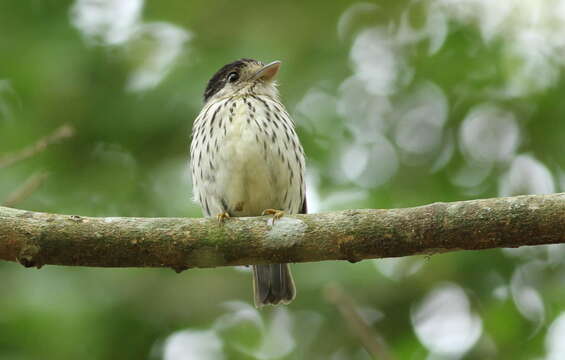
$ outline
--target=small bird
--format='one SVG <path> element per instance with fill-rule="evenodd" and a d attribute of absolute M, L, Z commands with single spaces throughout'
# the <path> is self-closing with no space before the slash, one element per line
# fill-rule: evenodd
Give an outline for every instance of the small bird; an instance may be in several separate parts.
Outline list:
<path fill-rule="evenodd" d="M 205 216 L 216 216 L 221 223 L 232 217 L 273 215 L 273 223 L 285 214 L 307 213 L 304 176 L 305 168 L 305 157 L 303 149 L 295 130 L 293 121 L 280 100 L 275 79 L 281 65 L 280 60 L 265 64 L 256 60 L 244 58 L 223 66 L 210 79 L 204 93 L 204 106 L 193 124 L 190 157 L 194 199 L 199 203 Z M 253 265 L 253 289 L 255 306 L 287 304 L 295 298 L 295 286 L 288 264 Z"/>

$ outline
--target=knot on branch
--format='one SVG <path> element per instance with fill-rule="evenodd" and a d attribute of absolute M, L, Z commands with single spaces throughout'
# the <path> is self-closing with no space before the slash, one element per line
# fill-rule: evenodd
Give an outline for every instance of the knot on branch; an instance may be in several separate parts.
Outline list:
<path fill-rule="evenodd" d="M 17 259 L 20 264 L 27 268 L 33 267 L 37 267 L 39 270 L 43 265 L 37 259 L 39 252 L 40 248 L 35 245 L 24 245 L 24 246 L 19 253 Z"/>
<path fill-rule="evenodd" d="M 178 264 L 176 265 L 172 265 L 171 268 L 173 270 L 178 274 L 179 274 L 184 271 L 189 269 L 190 267 L 184 264 L 180 265 Z"/>

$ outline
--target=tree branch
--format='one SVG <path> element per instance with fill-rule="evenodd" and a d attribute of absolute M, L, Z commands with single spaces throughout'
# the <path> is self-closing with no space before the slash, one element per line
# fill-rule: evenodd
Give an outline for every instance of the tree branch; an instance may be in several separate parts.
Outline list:
<path fill-rule="evenodd" d="M 42 152 L 49 146 L 59 141 L 73 136 L 75 131 L 73 127 L 67 123 L 58 128 L 51 134 L 42 138 L 35 143 L 15 153 L 8 154 L 0 157 L 0 169 L 5 168 L 19 162 L 36 155 Z"/>
<path fill-rule="evenodd" d="M 346 323 L 354 334 L 359 337 L 361 343 L 369 355 L 375 360 L 392 360 L 393 358 L 387 345 L 384 340 L 363 318 L 356 309 L 357 307 L 353 298 L 344 292 L 342 288 L 336 284 L 332 284 L 326 287 L 326 299 L 332 303 L 337 307 Z"/>
<path fill-rule="evenodd" d="M 0 207 L 0 260 L 18 261 L 25 266 L 41 266 L 45 264 L 110 267 L 170 267 L 178 271 L 193 267 L 208 267 L 289 262 L 307 262 L 327 260 L 348 260 L 354 262 L 364 259 L 438 253 L 459 250 L 473 250 L 530 245 L 565 243 L 565 193 L 548 195 L 524 196 L 434 204 L 413 208 L 382 210 L 350 210 L 317 214 L 286 216 L 271 226 L 268 217 L 226 219 L 225 225 L 219 225 L 216 219 L 190 218 L 100 218 L 49 214 Z"/>
<path fill-rule="evenodd" d="M 31 195 L 42 185 L 49 175 L 46 171 L 39 171 L 31 176 L 19 187 L 16 190 L 9 194 L 5 201 L 4 201 L 1 206 L 12 207 L 28 198 Z"/>

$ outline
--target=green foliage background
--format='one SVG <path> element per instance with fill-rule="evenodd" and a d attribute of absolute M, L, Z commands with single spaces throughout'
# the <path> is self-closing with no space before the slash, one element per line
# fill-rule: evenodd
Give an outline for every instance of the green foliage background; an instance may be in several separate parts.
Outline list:
<path fill-rule="evenodd" d="M 351 1 L 217 2 L 147 1 L 134 25 L 144 29 L 116 42 L 105 39 L 102 25 L 93 36 L 77 23 L 77 10 L 97 1 L 5 1 L 0 2 L 0 155 L 12 153 L 38 140 L 66 122 L 76 127 L 76 135 L 30 159 L 0 170 L 0 200 L 4 199 L 38 169 L 50 172 L 47 181 L 18 207 L 31 210 L 93 216 L 201 216 L 199 208 L 190 201 L 190 182 L 185 171 L 191 125 L 200 108 L 202 92 L 209 77 L 223 64 L 242 57 L 284 61 L 279 80 L 282 98 L 295 119 L 308 157 L 311 202 L 317 211 L 368 207 L 389 208 L 512 194 L 565 191 L 565 114 L 563 66 L 564 1 L 542 1 L 532 4 L 507 1 L 505 6 L 483 9 L 473 1 L 406 1 L 357 4 Z M 0 359 L 368 359 L 359 340 L 324 294 L 328 284 L 337 283 L 359 304 L 359 310 L 398 359 L 500 359 L 563 358 L 554 340 L 565 336 L 562 314 L 565 309 L 563 246 L 507 251 L 464 252 L 430 257 L 350 263 L 332 262 L 293 265 L 299 293 L 295 302 L 284 310 L 266 309 L 258 313 L 251 309 L 251 280 L 248 272 L 227 268 L 186 271 L 179 275 L 168 269 L 96 269 L 47 266 L 39 271 L 10 263 L 0 263 Z M 170 26 L 186 39 L 154 86 L 132 88 L 131 81 L 145 61 L 169 46 L 147 24 Z M 347 80 L 365 65 L 397 70 L 388 88 L 347 98 Z M 374 117 L 368 111 L 367 120 L 384 124 L 374 142 L 375 155 L 384 146 L 394 157 L 365 156 L 373 147 L 372 138 L 360 140 L 353 119 L 339 111 L 340 104 L 363 112 L 362 96 L 376 105 Z M 488 119 L 466 149 L 463 125 L 475 110 L 493 115 L 482 106 L 509 120 L 498 125 L 497 115 Z M 165 355 L 175 333 L 186 335 L 188 347 L 178 355 Z M 427 105 L 445 106 L 445 121 L 437 126 Z M 422 306 L 440 292 L 447 296 L 439 311 Z M 435 320 L 427 330 L 416 330 L 425 315 Z M 401 132 L 412 116 L 423 124 Z M 355 44 L 361 45 L 364 64 L 353 55 Z M 125 20 L 117 11 L 109 22 Z M 384 37 L 376 52 L 370 44 Z M 512 147 L 510 132 L 518 134 Z M 360 44 L 362 34 L 370 40 Z"/>

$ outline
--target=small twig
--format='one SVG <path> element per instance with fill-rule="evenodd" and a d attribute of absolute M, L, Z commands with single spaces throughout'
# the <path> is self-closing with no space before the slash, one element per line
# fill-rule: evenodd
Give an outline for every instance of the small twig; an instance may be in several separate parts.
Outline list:
<path fill-rule="evenodd" d="M 2 205 L 8 207 L 12 207 L 21 202 L 30 196 L 34 191 L 38 189 L 47 178 L 49 173 L 42 171 L 36 173 L 31 176 L 19 187 L 14 191 L 10 193 Z"/>
<path fill-rule="evenodd" d="M 50 145 L 59 141 L 73 136 L 75 132 L 74 128 L 70 124 L 65 124 L 58 128 L 51 134 L 40 139 L 36 143 L 17 152 L 8 154 L 0 158 L 0 169 L 7 167 L 33 156 L 45 150 Z"/>
<path fill-rule="evenodd" d="M 376 360 L 391 360 L 393 359 L 387 346 L 383 338 L 373 330 L 361 316 L 356 309 L 356 304 L 352 297 L 348 295 L 337 284 L 331 284 L 326 289 L 326 299 L 335 305 L 353 333 L 359 337 L 363 346 L 372 358 Z"/>

